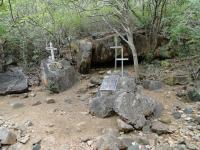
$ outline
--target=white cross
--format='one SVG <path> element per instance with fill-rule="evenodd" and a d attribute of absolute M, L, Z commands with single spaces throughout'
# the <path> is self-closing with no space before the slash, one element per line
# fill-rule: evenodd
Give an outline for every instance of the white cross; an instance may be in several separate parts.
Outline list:
<path fill-rule="evenodd" d="M 115 49 L 115 71 L 117 68 L 117 61 L 121 61 L 121 65 L 122 77 L 123 77 L 124 70 L 123 72 L 124 68 L 124 61 L 128 60 L 128 58 L 124 58 L 124 51 L 123 46 L 117 46 L 117 36 L 115 36 L 115 46 L 113 47 L 111 47 L 111 49 Z M 118 49 L 121 49 L 121 58 L 117 58 L 118 54 L 117 50 L 118 52 Z"/>
<path fill-rule="evenodd" d="M 54 51 L 58 49 L 56 48 L 54 48 L 52 43 L 50 41 L 50 47 L 46 47 L 46 51 L 47 50 L 51 51 L 51 60 L 54 61 L 55 61 L 55 58 Z"/>

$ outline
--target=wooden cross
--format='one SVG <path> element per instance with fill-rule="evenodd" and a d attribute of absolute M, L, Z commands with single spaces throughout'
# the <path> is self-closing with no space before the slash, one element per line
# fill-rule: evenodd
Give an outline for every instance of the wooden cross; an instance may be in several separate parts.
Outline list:
<path fill-rule="evenodd" d="M 55 57 L 54 52 L 55 50 L 56 52 L 57 48 L 54 48 L 52 42 L 50 42 L 50 46 L 45 48 L 47 49 L 45 50 L 51 51 L 51 59 L 54 63 L 55 60 Z"/>
<path fill-rule="evenodd" d="M 115 71 L 117 68 L 117 61 L 121 61 L 121 66 L 122 76 L 123 78 L 124 68 L 124 61 L 127 61 L 128 59 L 129 58 L 124 58 L 124 51 L 123 46 L 116 46 L 118 45 L 117 42 L 118 44 L 117 40 L 117 36 L 115 36 L 115 46 L 113 47 L 111 47 L 111 49 L 115 49 Z M 118 56 L 118 50 L 121 49 L 121 58 L 116 57 Z"/>

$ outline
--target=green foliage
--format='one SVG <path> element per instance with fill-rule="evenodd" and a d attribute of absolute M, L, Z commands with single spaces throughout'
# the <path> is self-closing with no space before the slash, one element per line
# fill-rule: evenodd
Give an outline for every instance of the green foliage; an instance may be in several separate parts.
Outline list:
<path fill-rule="evenodd" d="M 48 84 L 47 90 L 49 90 L 51 94 L 58 93 L 59 93 L 59 89 L 58 84 L 57 84 L 54 82 L 49 81 L 51 82 Z"/>
<path fill-rule="evenodd" d="M 19 62 L 28 68 L 32 66 L 40 64 L 40 60 L 46 57 L 45 47 L 47 42 L 52 41 L 56 47 L 61 48 L 66 42 L 67 37 L 79 36 L 83 33 L 91 32 L 106 31 L 110 28 L 104 24 L 100 15 L 104 15 L 109 14 L 113 11 L 113 7 L 105 6 L 103 1 L 97 0 L 67 0 L 63 1 L 57 0 L 37 0 L 33 1 L 27 0 L 19 0 L 21 1 L 11 0 L 12 12 L 13 17 L 7 0 L 4 3 L 0 8 L 0 38 L 3 38 L 7 40 L 7 44 L 5 47 L 6 55 L 14 55 Z M 200 0 L 168 0 L 164 8 L 163 15 L 161 19 L 161 29 L 158 33 L 170 37 L 171 51 L 175 57 L 177 52 L 181 56 L 186 56 L 195 54 L 200 52 L 200 19 Z M 155 0 L 142 2 L 138 0 L 130 0 L 129 3 L 130 7 L 135 13 L 132 19 L 136 27 L 142 28 L 145 30 L 150 30 L 151 24 L 153 21 L 153 16 L 154 12 L 153 7 Z M 148 61 L 151 61 L 154 57 L 155 49 L 151 48 L 152 50 L 145 56 Z M 114 25 L 120 20 L 114 20 L 111 16 Z M 168 52 L 164 48 L 163 53 Z M 159 8 L 157 14 L 161 13 Z"/>

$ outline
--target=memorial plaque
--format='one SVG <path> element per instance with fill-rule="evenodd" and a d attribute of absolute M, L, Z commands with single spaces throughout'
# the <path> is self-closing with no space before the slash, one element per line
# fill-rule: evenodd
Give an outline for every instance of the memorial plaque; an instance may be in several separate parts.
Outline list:
<path fill-rule="evenodd" d="M 116 91 L 118 81 L 120 76 L 118 75 L 112 75 L 104 77 L 103 81 L 100 88 L 101 91 Z"/>

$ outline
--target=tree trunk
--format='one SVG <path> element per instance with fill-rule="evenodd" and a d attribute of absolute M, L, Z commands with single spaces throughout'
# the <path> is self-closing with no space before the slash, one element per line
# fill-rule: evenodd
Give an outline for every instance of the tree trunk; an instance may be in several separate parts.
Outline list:
<path fill-rule="evenodd" d="M 133 55 L 134 68 L 136 76 L 136 79 L 140 78 L 139 77 L 139 71 L 138 58 L 136 49 L 133 41 L 133 36 L 131 32 L 129 35 L 128 33 L 128 43 Z"/>

